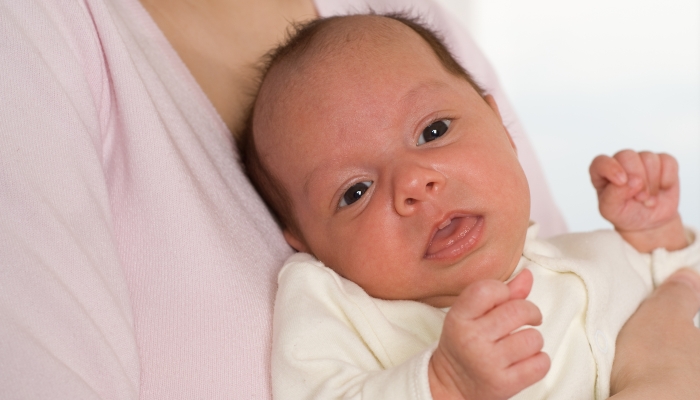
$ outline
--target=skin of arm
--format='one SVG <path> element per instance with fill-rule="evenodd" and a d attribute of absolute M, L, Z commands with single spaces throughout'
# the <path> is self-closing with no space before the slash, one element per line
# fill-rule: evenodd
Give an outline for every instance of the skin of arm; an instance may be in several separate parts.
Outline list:
<path fill-rule="evenodd" d="M 700 350 L 700 330 L 693 325 L 693 318 L 700 308 L 700 276 L 691 269 L 681 269 L 669 277 L 639 308 L 633 316 L 626 322 L 617 338 L 615 358 L 611 375 L 611 399 L 619 400 L 647 398 L 662 399 L 678 399 L 695 398 L 700 391 L 700 365 L 697 361 Z"/>
<path fill-rule="evenodd" d="M 640 252 L 648 253 L 657 248 L 664 248 L 670 251 L 682 249 L 688 245 L 678 208 L 679 198 L 679 186 L 678 165 L 675 159 L 668 154 L 623 150 L 611 157 L 603 155 L 594 158 L 589 170 L 592 183 L 597 191 L 601 215 L 613 224 L 616 230 L 623 238 Z"/>

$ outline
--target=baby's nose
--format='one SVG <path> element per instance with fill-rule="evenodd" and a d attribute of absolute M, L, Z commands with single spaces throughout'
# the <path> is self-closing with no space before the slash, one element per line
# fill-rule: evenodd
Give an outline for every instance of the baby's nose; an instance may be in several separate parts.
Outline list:
<path fill-rule="evenodd" d="M 433 200 L 441 191 L 445 182 L 444 176 L 439 172 L 431 168 L 414 165 L 401 165 L 397 170 L 394 181 L 394 206 L 397 212 L 401 215 L 407 216 L 416 212 L 422 205 L 422 203 Z"/>

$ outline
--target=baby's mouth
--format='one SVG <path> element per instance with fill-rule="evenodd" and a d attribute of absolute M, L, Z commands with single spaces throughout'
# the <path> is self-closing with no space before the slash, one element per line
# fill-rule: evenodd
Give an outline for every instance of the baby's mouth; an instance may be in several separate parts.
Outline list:
<path fill-rule="evenodd" d="M 427 258 L 449 258 L 458 256 L 462 254 L 476 243 L 483 224 L 483 217 L 475 216 L 454 216 L 442 222 L 433 236 L 428 246 L 425 256 Z"/>

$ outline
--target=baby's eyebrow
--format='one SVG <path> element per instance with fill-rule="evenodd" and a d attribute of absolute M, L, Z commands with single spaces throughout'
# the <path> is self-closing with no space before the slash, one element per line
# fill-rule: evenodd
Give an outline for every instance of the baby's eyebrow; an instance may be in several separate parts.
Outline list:
<path fill-rule="evenodd" d="M 443 82 L 435 80 L 420 83 L 413 88 L 409 90 L 401 97 L 400 102 L 404 103 L 407 102 L 412 102 L 414 97 L 419 96 L 422 92 L 427 91 L 441 91 L 448 88 L 447 84 Z"/>
<path fill-rule="evenodd" d="M 349 177 L 357 171 L 352 168 L 346 169 L 338 166 L 337 162 L 330 162 L 322 163 L 316 166 L 308 173 L 304 176 L 302 187 L 302 192 L 307 201 L 316 203 L 329 201 L 328 208 L 334 210 L 337 206 L 331 201 L 335 194 Z M 331 190 L 325 190 L 329 188 L 330 186 Z"/>
<path fill-rule="evenodd" d="M 323 176 L 323 171 L 329 171 L 329 166 L 325 164 L 320 164 L 315 166 L 312 170 L 305 175 L 303 179 L 303 193 L 306 198 L 309 198 L 311 194 L 312 185 L 314 182 L 319 180 L 319 174 Z"/>

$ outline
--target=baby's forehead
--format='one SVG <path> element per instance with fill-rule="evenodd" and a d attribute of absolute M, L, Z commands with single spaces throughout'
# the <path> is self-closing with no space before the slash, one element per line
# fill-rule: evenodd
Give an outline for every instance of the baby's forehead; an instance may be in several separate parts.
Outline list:
<path fill-rule="evenodd" d="M 373 50 L 378 50 L 386 46 L 395 46 L 399 42 L 421 39 L 409 26 L 400 20 L 389 17 L 374 15 L 355 15 L 328 19 L 309 39 L 307 44 L 299 47 L 299 51 L 292 53 L 291 59 L 303 60 L 305 59 L 312 63 L 317 63 L 333 57 L 356 54 Z"/>
<path fill-rule="evenodd" d="M 343 17 L 323 26 L 307 43 L 284 55 L 284 59 L 272 65 L 264 78 L 253 113 L 253 135 L 261 160 L 274 175 L 299 161 L 289 153 L 292 148 L 314 153 L 308 147 L 320 146 L 318 139 L 325 134 L 320 122 L 332 124 L 331 115 L 338 116 L 337 123 L 344 126 L 349 115 L 340 112 L 351 103 L 368 103 L 363 94 L 368 93 L 360 88 L 380 81 L 373 78 L 377 73 L 377 59 L 396 60 L 390 53 L 403 49 L 416 47 L 410 40 L 423 40 L 410 28 L 397 20 L 376 16 Z M 432 51 L 426 43 L 421 51 L 429 56 Z M 389 83 L 381 85 L 388 90 L 393 89 Z"/>
<path fill-rule="evenodd" d="M 366 123 L 376 125 L 387 107 L 395 108 L 393 103 L 382 102 L 405 90 L 407 86 L 419 86 L 417 82 L 439 81 L 447 75 L 464 78 L 467 74 L 456 62 L 433 33 L 414 22 L 373 15 L 342 17 L 328 21 L 298 42 L 293 37 L 276 57 L 264 77 L 252 115 L 252 124 L 255 147 L 263 163 L 274 175 L 296 160 L 289 154 L 292 148 L 308 150 L 306 146 L 316 147 L 314 141 L 330 132 L 350 132 L 348 125 Z"/>
<path fill-rule="evenodd" d="M 392 18 L 374 15 L 357 15 L 329 19 L 300 45 L 292 46 L 291 50 L 280 55 L 267 72 L 263 82 L 263 89 L 276 88 L 282 87 L 288 90 L 290 84 L 304 77 L 317 80 L 323 78 L 324 72 L 328 71 L 328 65 L 333 63 L 337 64 L 339 60 L 350 60 L 371 57 L 373 53 L 379 54 L 388 50 L 411 45 L 415 46 L 415 41 L 423 41 L 421 37 L 408 26 L 398 20 Z"/>
<path fill-rule="evenodd" d="M 352 68 L 359 69 L 365 68 L 363 61 L 387 56 L 398 49 L 411 49 L 422 50 L 424 56 L 437 58 L 427 42 L 410 27 L 396 19 L 375 15 L 359 15 L 340 17 L 329 20 L 302 44 L 294 46 L 292 50 L 281 52 L 266 73 L 256 100 L 254 113 L 258 120 L 270 122 L 289 114 L 280 115 L 277 111 L 296 104 L 299 94 L 307 95 L 312 91 L 323 91 L 326 87 L 324 82 L 336 79 L 352 82 L 349 72 Z"/>

